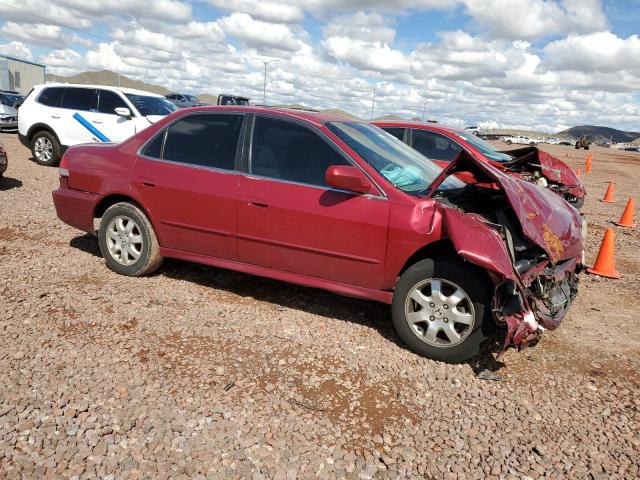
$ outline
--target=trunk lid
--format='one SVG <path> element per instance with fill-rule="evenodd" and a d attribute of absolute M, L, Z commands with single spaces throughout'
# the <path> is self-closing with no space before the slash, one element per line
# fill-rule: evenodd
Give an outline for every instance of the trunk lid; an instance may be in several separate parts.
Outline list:
<path fill-rule="evenodd" d="M 527 239 L 544 250 L 554 264 L 560 261 L 582 255 L 582 219 L 580 213 L 556 194 L 547 189 L 513 177 L 463 151 L 460 155 L 449 164 L 432 183 L 426 192 L 426 196 L 432 196 L 443 181 L 450 175 L 463 171 L 471 171 L 474 175 L 483 177 L 484 183 L 492 183 L 505 193 L 507 199 L 520 224 L 523 233 Z"/>
<path fill-rule="evenodd" d="M 507 168 L 511 168 L 525 164 L 539 165 L 544 176 L 548 179 L 557 183 L 571 187 L 578 186 L 582 184 L 573 170 L 566 164 L 559 159 L 535 147 L 528 147 L 524 148 L 503 152 L 515 157 L 512 161 L 506 162 L 503 165 Z"/>

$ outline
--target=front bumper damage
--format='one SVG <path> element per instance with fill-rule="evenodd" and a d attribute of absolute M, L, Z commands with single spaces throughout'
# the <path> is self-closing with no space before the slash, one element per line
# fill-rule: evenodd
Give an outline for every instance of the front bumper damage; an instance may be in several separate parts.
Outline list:
<path fill-rule="evenodd" d="M 441 207 L 444 225 L 456 251 L 464 259 L 487 270 L 495 285 L 492 303 L 492 312 L 497 325 L 506 327 L 502 353 L 511 346 L 520 349 L 536 344 L 544 331 L 557 328 L 568 311 L 577 292 L 578 274 L 582 268 L 581 257 L 575 257 L 553 265 L 548 259 L 543 259 L 538 262 L 518 262 L 511 244 L 508 232 L 499 225 L 492 224 L 480 215 L 466 213 L 453 208 Z"/>

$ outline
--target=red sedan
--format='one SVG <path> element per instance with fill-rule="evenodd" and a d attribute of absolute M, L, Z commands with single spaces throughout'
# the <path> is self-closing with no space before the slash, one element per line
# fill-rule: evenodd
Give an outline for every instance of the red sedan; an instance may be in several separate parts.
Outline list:
<path fill-rule="evenodd" d="M 136 276 L 152 273 L 168 257 L 203 263 L 391 304 L 393 322 L 399 336 L 416 352 L 443 361 L 462 361 L 477 354 L 482 343 L 492 334 L 502 335 L 504 346 L 523 346 L 535 342 L 544 328 L 554 329 L 567 312 L 576 293 L 582 253 L 581 218 L 576 210 L 563 207 L 564 202 L 549 191 L 507 175 L 469 155 L 461 155 L 444 170 L 372 124 L 293 110 L 251 107 L 203 107 L 180 110 L 120 144 L 71 146 L 60 164 L 60 187 L 52 193 L 57 213 L 64 222 L 88 232 L 94 232 L 94 219 L 99 218 L 98 242 L 108 267 L 123 275 Z M 453 176 L 463 170 L 492 185 L 490 189 L 463 183 Z"/>
<path fill-rule="evenodd" d="M 525 180 L 550 189 L 561 196 L 579 210 L 584 203 L 586 192 L 578 177 L 569 166 L 557 158 L 534 147 L 528 147 L 502 152 L 475 135 L 464 130 L 435 124 L 428 124 L 410 121 L 377 121 L 373 123 L 411 146 L 425 156 L 444 167 L 463 150 L 500 169 Z M 465 182 L 473 179 L 461 177 Z"/>

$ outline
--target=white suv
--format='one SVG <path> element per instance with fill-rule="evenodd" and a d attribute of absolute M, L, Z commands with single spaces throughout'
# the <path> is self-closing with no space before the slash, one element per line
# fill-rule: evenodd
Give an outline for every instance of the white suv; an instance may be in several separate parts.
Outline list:
<path fill-rule="evenodd" d="M 98 142 L 121 142 L 150 125 L 162 117 L 173 112 L 177 108 L 162 96 L 143 91 L 117 87 L 62 84 L 47 84 L 35 86 L 19 109 L 18 118 L 19 140 L 31 150 L 35 161 L 41 165 L 54 166 L 58 164 L 62 154 L 67 147 L 81 143 Z"/>

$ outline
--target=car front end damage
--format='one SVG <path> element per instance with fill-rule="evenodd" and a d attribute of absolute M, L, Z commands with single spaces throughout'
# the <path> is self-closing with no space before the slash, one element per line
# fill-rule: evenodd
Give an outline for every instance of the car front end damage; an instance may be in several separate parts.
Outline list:
<path fill-rule="evenodd" d="M 511 161 L 500 164 L 506 170 L 517 174 L 523 179 L 540 186 L 548 188 L 563 198 L 576 208 L 581 208 L 584 203 L 586 191 L 580 180 L 572 169 L 559 159 L 535 147 L 527 147 L 504 152 L 515 158 Z"/>
<path fill-rule="evenodd" d="M 578 290 L 578 277 L 582 267 L 582 216 L 559 197 L 548 190 L 506 175 L 488 164 L 479 162 L 468 155 L 462 155 L 440 175 L 444 178 L 456 172 L 469 171 L 477 178 L 482 179 L 483 185 L 469 185 L 458 191 L 431 191 L 442 220 L 443 228 L 458 254 L 463 258 L 487 271 L 495 287 L 491 307 L 496 324 L 503 327 L 504 338 L 503 351 L 510 347 L 522 348 L 536 344 L 543 331 L 556 329 L 569 310 Z"/>

